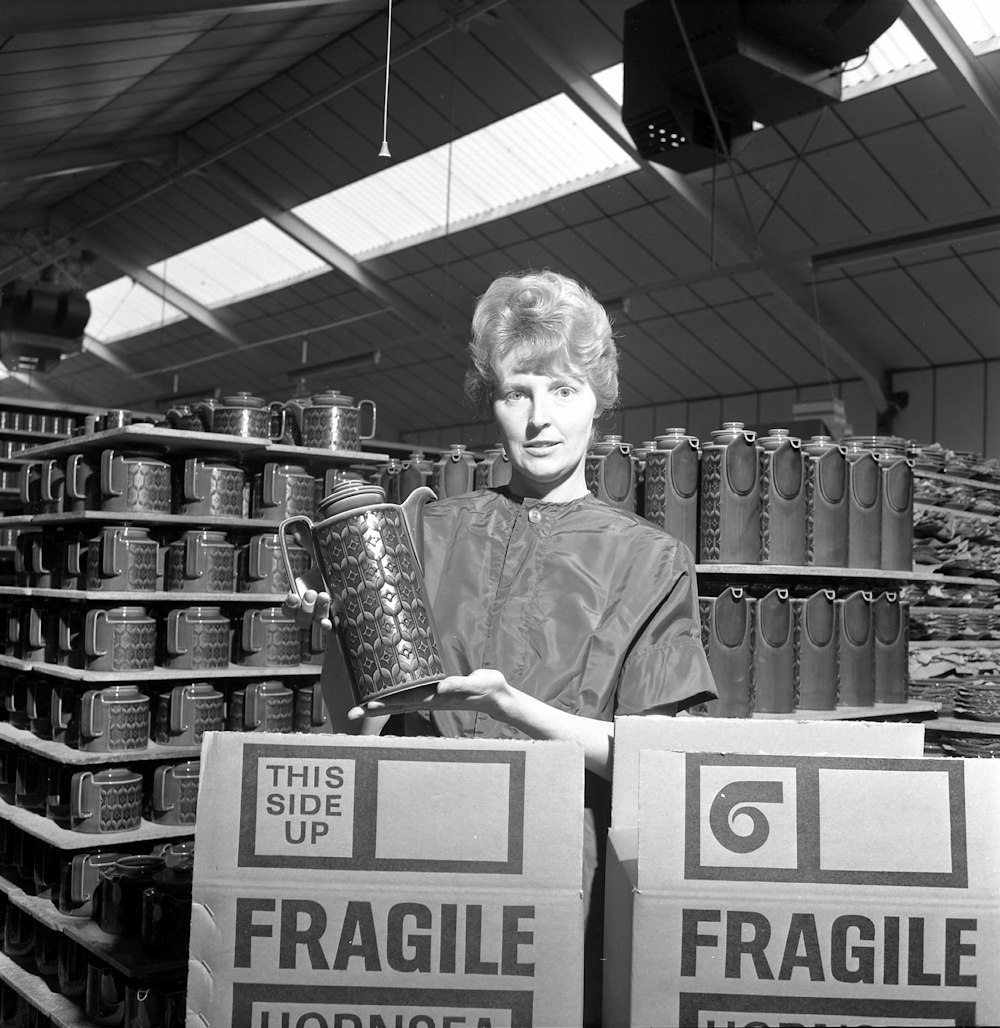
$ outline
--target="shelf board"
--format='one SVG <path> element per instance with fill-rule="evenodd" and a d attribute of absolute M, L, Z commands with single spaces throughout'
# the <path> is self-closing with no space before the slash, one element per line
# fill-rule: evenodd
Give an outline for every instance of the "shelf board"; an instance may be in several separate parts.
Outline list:
<path fill-rule="evenodd" d="M 757 719 L 799 721 L 822 720 L 879 720 L 901 718 L 933 718 L 941 707 L 938 702 L 918 701 L 908 701 L 903 703 L 878 703 L 869 707 L 838 707 L 833 710 L 797 710 L 791 713 L 777 714 L 755 712 L 753 716 Z"/>
<path fill-rule="evenodd" d="M 71 998 L 63 996 L 51 988 L 42 977 L 28 970 L 4 954 L 0 952 L 0 979 L 28 1001 L 32 1007 L 42 1012 L 48 1016 L 52 1024 L 58 1028 L 90 1028 L 92 1022 L 84 1016 L 82 1008 Z"/>
<path fill-rule="evenodd" d="M 225 668 L 167 668 L 158 666 L 151 669 L 131 669 L 119 671 L 98 671 L 42 662 L 25 661 L 6 655 L 0 655 L 0 667 L 16 671 L 43 673 L 55 678 L 87 682 L 133 682 L 140 678 L 144 681 L 199 680 L 210 678 L 281 678 L 293 676 L 318 676 L 321 672 L 321 664 L 302 664 L 282 666 L 263 666 L 232 664 Z"/>
<path fill-rule="evenodd" d="M 914 503 L 914 512 L 923 510 L 935 512 L 945 516 L 979 520 L 994 523 L 1000 522 L 1000 515 L 989 514 L 984 512 L 971 511 L 918 501 Z"/>
<path fill-rule="evenodd" d="M 213 604 L 253 604 L 260 603 L 280 605 L 288 593 L 212 592 L 201 592 L 177 590 L 162 591 L 110 590 L 80 590 L 0 585 L 0 596 L 19 596 L 27 598 L 79 600 L 98 602 L 123 602 L 131 604 L 142 604 L 148 602 L 172 602 L 182 606 L 194 604 L 202 605 Z"/>
<path fill-rule="evenodd" d="M 282 519 L 248 518 L 231 516 L 182 514 L 152 511 L 120 511 L 89 510 L 85 511 L 38 514 L 21 513 L 6 515 L 0 518 L 0 527 L 23 526 L 49 526 L 56 527 L 90 522 L 108 523 L 149 524 L 164 528 L 189 526 L 194 528 L 239 529 L 276 532 Z"/>
<path fill-rule="evenodd" d="M 77 851 L 98 848 L 131 847 L 137 844 L 154 843 L 175 839 L 191 838 L 195 833 L 195 826 L 163 825 L 157 824 L 144 818 L 137 828 L 127 831 L 90 833 L 74 831 L 63 827 L 41 814 L 18 807 L 0 799 L 0 819 L 7 821 L 28 834 L 63 851 Z"/>
<path fill-rule="evenodd" d="M 83 766 L 91 765 L 106 766 L 150 761 L 163 763 L 200 758 L 201 745 L 172 746 L 151 742 L 144 749 L 123 751 L 84 751 L 52 740 L 42 739 L 26 729 L 20 729 L 7 722 L 0 722 L 0 742 L 11 743 L 19 748 L 64 765 Z"/>
<path fill-rule="evenodd" d="M 857 568 L 825 567 L 805 565 L 726 564 L 722 563 L 697 563 L 696 570 L 697 575 L 720 575 L 750 577 L 791 578 L 829 578 L 907 582 L 922 582 L 987 586 L 1000 584 L 992 579 L 954 576 L 931 572 Z"/>
<path fill-rule="evenodd" d="M 1000 640 L 988 640 L 911 640 L 908 645 L 910 649 L 967 649 L 992 648 L 1000 645 Z"/>
<path fill-rule="evenodd" d="M 920 478 L 973 488 L 994 491 L 1000 491 L 1000 482 L 986 479 L 978 479 L 953 475 L 916 468 L 913 473 L 915 478 Z"/>

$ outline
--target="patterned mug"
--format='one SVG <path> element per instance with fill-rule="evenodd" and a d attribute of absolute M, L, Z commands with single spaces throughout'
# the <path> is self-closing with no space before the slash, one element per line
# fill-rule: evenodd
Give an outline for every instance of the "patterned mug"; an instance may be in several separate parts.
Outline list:
<path fill-rule="evenodd" d="M 112 767 L 95 772 L 88 770 L 78 771 L 73 775 L 70 796 L 70 826 L 73 831 L 92 833 L 131 831 L 139 827 L 142 819 L 143 776 L 126 767 Z"/>
<path fill-rule="evenodd" d="M 231 641 L 231 625 L 229 617 L 222 613 L 221 607 L 212 605 L 204 606 L 194 606 L 173 609 L 168 613 L 165 628 L 165 666 L 171 668 L 209 669 L 226 668 L 230 663 Z"/>

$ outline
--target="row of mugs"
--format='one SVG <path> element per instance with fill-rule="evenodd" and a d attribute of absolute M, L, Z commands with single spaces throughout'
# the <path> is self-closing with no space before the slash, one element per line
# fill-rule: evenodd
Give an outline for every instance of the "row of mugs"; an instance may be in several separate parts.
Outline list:
<path fill-rule="evenodd" d="M 39 432 L 58 435 L 70 435 L 74 428 L 74 419 L 70 416 L 28 411 L 21 411 L 6 409 L 0 409 L 0 430 L 32 432 Z"/>
<path fill-rule="evenodd" d="M 258 533 L 239 543 L 224 531 L 201 528 L 178 533 L 134 525 L 106 525 L 98 529 L 64 528 L 28 528 L 18 532 L 14 552 L 15 586 L 31 588 L 84 589 L 94 591 L 158 591 L 269 594 L 286 592 L 289 584 L 277 532 Z M 309 550 L 289 542 L 288 549 L 290 563 L 296 575 L 304 574 L 313 561 Z"/>
<path fill-rule="evenodd" d="M 78 1003 L 87 1022 L 94 1025 L 111 1025 L 126 1028 L 183 1028 L 186 1004 L 185 976 L 180 969 L 150 977 L 133 978 L 110 966 L 66 933 L 46 923 L 4 896 L 0 901 L 0 912 L 3 918 L 2 948 L 4 953 L 21 966 L 40 976 L 56 991 Z M 47 1028 L 50 1019 L 12 986 L 5 983 L 0 986 L 0 1025 L 22 1028 Z"/>
<path fill-rule="evenodd" d="M 117 684 L 80 691 L 73 684 L 37 675 L 17 674 L 0 679 L 1 710 L 14 727 L 30 730 L 37 738 L 49 739 L 85 752 L 114 753 L 144 750 L 151 743 L 168 746 L 200 746 L 206 731 L 317 733 L 328 731 L 328 717 L 318 682 L 290 682 L 274 679 L 230 683 L 190 682 L 160 687 Z M 0 786 L 7 779 L 0 769 Z"/>
<path fill-rule="evenodd" d="M 39 459 L 25 464 L 18 473 L 20 497 L 27 514 L 78 513 L 93 510 L 121 513 L 162 513 L 201 516 L 246 517 L 278 522 L 289 516 L 314 514 L 318 500 L 329 492 L 344 473 L 334 468 L 316 477 L 304 466 L 271 460 L 252 473 L 240 462 L 228 457 L 207 455 L 174 458 L 151 451 L 107 449 L 97 453 L 77 452 L 62 458 Z"/>
<path fill-rule="evenodd" d="M 200 774 L 200 761 L 192 760 L 145 765 L 140 769 L 119 765 L 94 769 L 59 763 L 26 751 L 19 751 L 14 762 L 13 802 L 15 807 L 40 815 L 71 831 L 95 834 L 135 831 L 146 820 L 158 825 L 191 826 L 196 823 L 197 797 Z M 3 792 L 10 792 L 11 786 L 5 782 Z"/>
<path fill-rule="evenodd" d="M 103 672 L 152 670 L 156 667 L 185 670 L 228 669 L 232 664 L 248 667 L 286 667 L 309 663 L 322 663 L 326 643 L 319 629 L 303 629 L 277 605 L 246 609 L 232 616 L 219 605 L 193 605 L 161 611 L 134 604 L 84 609 L 70 605 L 36 601 L 26 605 L 11 606 L 0 620 L 4 654 L 31 663 L 46 663 Z"/>

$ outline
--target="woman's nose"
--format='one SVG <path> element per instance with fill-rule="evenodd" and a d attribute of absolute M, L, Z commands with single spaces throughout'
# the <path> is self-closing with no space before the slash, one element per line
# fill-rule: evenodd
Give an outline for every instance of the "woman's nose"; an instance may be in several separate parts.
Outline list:
<path fill-rule="evenodd" d="M 550 422 L 550 411 L 547 399 L 543 397 L 537 397 L 532 401 L 529 418 L 529 423 L 534 427 L 543 427 Z"/>

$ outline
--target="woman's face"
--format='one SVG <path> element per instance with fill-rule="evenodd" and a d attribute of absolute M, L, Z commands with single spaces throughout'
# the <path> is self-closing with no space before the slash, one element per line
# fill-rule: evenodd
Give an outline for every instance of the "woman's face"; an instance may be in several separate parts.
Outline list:
<path fill-rule="evenodd" d="M 595 393 L 587 380 L 570 372 L 554 369 L 544 373 L 519 370 L 515 358 L 507 358 L 499 367 L 493 409 L 496 423 L 512 466 L 511 490 L 523 496 L 560 502 L 578 498 L 588 493 L 584 470 L 584 461 L 591 439 L 597 404 Z"/>

